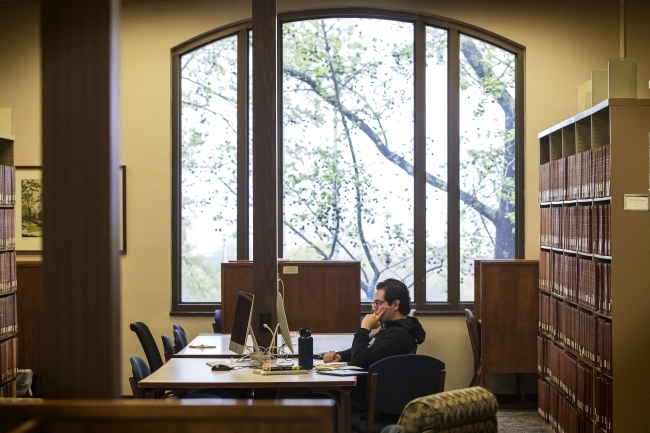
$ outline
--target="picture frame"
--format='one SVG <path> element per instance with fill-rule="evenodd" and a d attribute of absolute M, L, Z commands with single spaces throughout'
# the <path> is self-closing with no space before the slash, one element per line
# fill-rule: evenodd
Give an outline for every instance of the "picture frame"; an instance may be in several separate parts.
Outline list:
<path fill-rule="evenodd" d="M 35 195 L 34 200 L 36 202 L 40 200 L 42 206 L 42 167 L 38 166 L 17 166 L 16 171 L 15 188 L 16 200 L 15 204 L 16 250 L 17 254 L 42 254 L 42 236 L 42 232 L 38 230 L 38 218 L 26 218 L 26 226 L 23 233 L 23 213 L 28 211 L 23 209 L 23 194 L 22 187 L 23 181 L 35 181 L 40 182 L 40 190 L 33 185 L 25 190 L 25 194 Z M 119 246 L 120 254 L 125 255 L 127 250 L 126 223 L 126 166 L 121 164 L 118 178 L 119 198 Z M 41 209 L 36 209 L 31 212 L 38 213 Z M 22 234 L 29 234 L 26 237 Z"/>
<path fill-rule="evenodd" d="M 16 166 L 15 189 L 15 203 L 14 208 L 16 245 L 15 249 L 18 254 L 42 254 L 42 231 L 38 230 L 40 220 L 39 215 L 42 211 L 42 168 L 39 166 Z M 31 213 L 34 215 L 31 219 L 27 216 L 23 217 L 24 210 L 23 205 L 24 203 L 26 208 L 32 207 Z M 23 198 L 28 196 L 34 199 L 28 204 Z M 23 227 L 23 219 L 25 219 L 25 227 Z M 23 192 L 23 184 L 25 184 L 25 189 Z"/>

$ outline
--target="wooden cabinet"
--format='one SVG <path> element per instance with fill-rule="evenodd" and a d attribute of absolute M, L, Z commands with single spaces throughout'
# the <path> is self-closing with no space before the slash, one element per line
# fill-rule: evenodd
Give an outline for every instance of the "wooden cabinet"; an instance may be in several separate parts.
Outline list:
<path fill-rule="evenodd" d="M 10 109 L 0 109 L 0 397 L 16 397 L 17 351 L 17 312 L 16 291 L 17 287 L 14 224 L 14 208 L 15 198 L 14 194 L 15 172 L 13 165 L 13 152 L 14 136 L 10 135 Z"/>
<path fill-rule="evenodd" d="M 645 376 L 650 355 L 650 328 L 645 322 L 650 304 L 650 216 L 647 209 L 632 210 L 626 203 L 626 197 L 643 201 L 648 194 L 649 166 L 650 100 L 632 99 L 609 99 L 539 134 L 540 176 L 539 202 L 540 210 L 540 302 L 541 308 L 539 332 L 539 410 L 543 418 L 558 430 L 612 432 L 615 425 L 618 432 L 647 430 L 645 416 L 647 400 L 640 382 Z"/>
<path fill-rule="evenodd" d="M 538 302 L 537 298 L 539 262 L 535 260 L 475 260 L 475 316 L 481 323 L 482 384 L 484 384 L 486 374 L 499 373 L 536 373 Z"/>
<path fill-rule="evenodd" d="M 290 330 L 295 331 L 303 327 L 311 327 L 314 333 L 353 333 L 360 325 L 360 263 L 349 261 L 298 261 L 277 263 L 280 277 L 284 284 L 284 304 Z M 221 276 L 222 298 L 222 330 L 225 334 L 231 332 L 238 291 L 253 293 L 253 263 L 248 261 L 223 263 Z"/>

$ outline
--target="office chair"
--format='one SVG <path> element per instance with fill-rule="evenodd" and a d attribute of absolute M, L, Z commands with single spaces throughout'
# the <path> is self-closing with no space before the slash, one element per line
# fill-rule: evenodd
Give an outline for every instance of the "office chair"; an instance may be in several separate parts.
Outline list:
<path fill-rule="evenodd" d="M 186 337 L 184 333 L 178 329 L 174 329 L 173 331 L 174 337 L 174 344 L 176 351 L 176 353 L 185 348 L 188 344 Z"/>
<path fill-rule="evenodd" d="M 474 374 L 469 386 L 471 387 L 479 385 L 481 381 L 482 370 L 481 353 L 481 343 L 480 326 L 472 311 L 465 309 L 464 311 L 471 345 L 474 357 Z"/>
<path fill-rule="evenodd" d="M 186 333 L 183 327 L 179 324 L 173 324 L 173 329 L 177 329 L 181 331 L 183 334 L 187 334 Z"/>
<path fill-rule="evenodd" d="M 142 388 L 138 388 L 138 382 L 147 377 L 151 374 L 149 367 L 142 358 L 135 356 L 130 358 L 132 369 L 132 377 L 128 378 L 134 398 L 138 399 L 151 398 L 157 398 L 163 395 L 163 390 L 149 390 Z"/>
<path fill-rule="evenodd" d="M 135 332 L 142 346 L 148 362 L 150 372 L 154 372 L 163 365 L 162 358 L 154 339 L 148 327 L 143 322 L 134 322 L 130 324 L 130 329 Z"/>
<path fill-rule="evenodd" d="M 161 338 L 163 343 L 163 347 L 165 359 L 165 361 L 169 361 L 169 359 L 171 359 L 175 353 L 174 345 L 172 341 L 168 336 L 162 335 Z"/>
<path fill-rule="evenodd" d="M 351 425 L 354 432 L 379 432 L 388 425 L 395 422 L 407 404 L 413 399 L 444 391 L 444 386 L 446 374 L 444 362 L 426 355 L 408 354 L 389 357 L 376 362 L 368 368 L 368 376 L 367 392 L 368 402 L 366 415 L 353 415 Z"/>
<path fill-rule="evenodd" d="M 215 313 L 215 320 L 213 324 L 212 324 L 214 332 L 215 333 L 220 334 L 222 333 L 221 326 L 221 310 L 216 308 Z"/>

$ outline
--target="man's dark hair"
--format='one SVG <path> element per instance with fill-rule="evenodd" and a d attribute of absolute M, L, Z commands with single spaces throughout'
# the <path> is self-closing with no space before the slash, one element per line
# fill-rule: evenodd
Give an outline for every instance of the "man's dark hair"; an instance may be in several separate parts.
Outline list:
<path fill-rule="evenodd" d="M 384 290 L 384 298 L 391 306 L 395 300 L 400 300 L 399 309 L 401 314 L 406 315 L 410 312 L 410 294 L 406 286 L 403 282 L 393 278 L 389 278 L 376 284 L 376 290 Z"/>

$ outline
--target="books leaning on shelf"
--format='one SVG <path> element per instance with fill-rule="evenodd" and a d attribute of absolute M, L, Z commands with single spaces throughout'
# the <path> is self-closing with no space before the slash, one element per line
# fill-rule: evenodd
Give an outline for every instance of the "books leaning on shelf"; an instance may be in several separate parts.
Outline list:
<path fill-rule="evenodd" d="M 15 248 L 16 239 L 15 238 L 15 216 L 14 209 L 0 209 L 0 250 L 10 250 Z"/>
<path fill-rule="evenodd" d="M 584 205 L 580 204 L 571 206 L 557 207 L 544 207 L 540 209 L 540 246 L 561 249 L 571 252 L 575 252 L 605 256 L 611 256 L 611 204 L 604 204 Z"/>
<path fill-rule="evenodd" d="M 15 166 L 0 165 L 0 205 L 4 205 L 11 206 L 15 205 L 15 192 L 16 188 L 15 181 Z"/>
<path fill-rule="evenodd" d="M 538 202 L 542 203 L 605 197 L 610 197 L 611 159 L 611 149 L 609 144 L 606 145 L 558 159 L 550 161 L 539 166 L 538 177 L 539 186 L 538 193 Z"/>
<path fill-rule="evenodd" d="M 539 286 L 541 290 L 555 294 L 569 301 L 606 316 L 611 316 L 612 312 L 611 271 L 612 264 L 607 262 L 595 262 L 578 257 L 569 256 L 547 251 L 540 251 L 540 279 Z"/>
<path fill-rule="evenodd" d="M 0 295 L 12 292 L 16 290 L 17 286 L 16 256 L 15 251 L 0 253 Z"/>
<path fill-rule="evenodd" d="M 554 342 L 573 354 L 582 361 L 592 366 L 597 366 L 602 373 L 612 374 L 612 322 L 608 319 L 593 316 L 569 304 L 561 302 L 545 294 L 540 294 L 540 318 L 539 325 L 540 333 L 548 336 Z M 545 370 L 541 364 L 537 370 Z M 539 363 L 543 364 L 543 360 L 538 359 Z"/>
<path fill-rule="evenodd" d="M 4 367 L 0 371 L 0 383 L 3 383 L 16 377 L 18 368 L 17 367 L 17 338 L 12 338 L 0 343 L 0 360 L 3 360 L 0 364 Z M 3 389 L 0 394 L 4 393 Z"/>
<path fill-rule="evenodd" d="M 4 338 L 17 332 L 17 314 L 16 297 L 14 294 L 0 298 L 0 338 Z"/>

